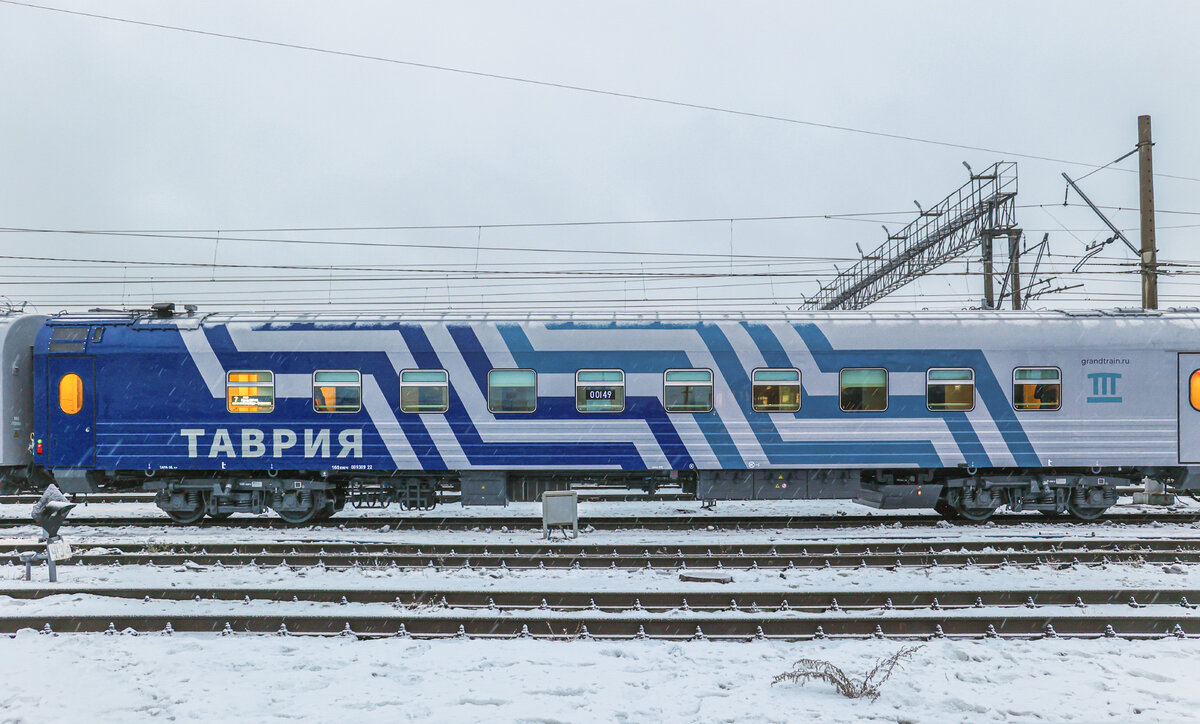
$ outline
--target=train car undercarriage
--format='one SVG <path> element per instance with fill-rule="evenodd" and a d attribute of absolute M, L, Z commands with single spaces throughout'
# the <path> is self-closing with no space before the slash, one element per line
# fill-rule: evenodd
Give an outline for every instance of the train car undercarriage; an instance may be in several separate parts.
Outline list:
<path fill-rule="evenodd" d="M 505 505 L 511 501 L 536 501 L 547 490 L 562 490 L 581 485 L 600 485 L 653 492 L 663 486 L 680 485 L 684 493 L 706 502 L 721 500 L 848 499 L 878 509 L 933 509 L 950 520 L 985 521 L 1003 506 L 1015 512 L 1033 509 L 1049 517 L 1069 516 L 1081 520 L 1094 520 L 1117 501 L 1118 486 L 1139 485 L 1146 476 L 1172 485 L 1183 477 L 1184 469 L 971 469 L 922 470 L 779 470 L 691 471 L 499 471 L 360 473 L 315 474 L 311 471 L 264 471 L 260 472 L 200 471 L 187 475 L 143 472 L 97 473 L 58 481 L 65 492 L 93 492 L 99 489 L 140 489 L 155 492 L 157 505 L 178 524 L 197 524 L 205 518 L 222 519 L 234 513 L 258 514 L 272 509 L 289 524 L 302 525 L 329 518 L 349 505 L 358 508 L 380 508 L 396 504 L 404 510 L 431 510 L 438 504 L 439 492 L 458 491 L 463 505 Z"/>

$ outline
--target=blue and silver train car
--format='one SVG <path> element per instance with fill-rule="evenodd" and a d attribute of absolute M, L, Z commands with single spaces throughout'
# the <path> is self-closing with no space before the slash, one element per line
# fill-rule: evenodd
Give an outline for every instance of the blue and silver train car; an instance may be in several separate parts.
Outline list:
<path fill-rule="evenodd" d="M 586 479 L 649 485 L 676 479 L 702 499 L 852 497 L 878 507 L 933 507 L 948 515 L 983 520 L 1000 506 L 1093 518 L 1115 501 L 1116 485 L 1151 477 L 1191 488 L 1200 467 L 1200 312 L 852 312 L 690 317 L 460 317 L 203 314 L 160 306 L 155 313 L 64 315 L 47 320 L 35 345 L 35 458 L 68 492 L 134 484 L 158 491 L 159 505 L 178 522 L 272 508 L 292 523 L 329 515 L 350 500 L 430 506 L 438 485 L 461 485 L 465 500 L 504 501 L 506 491 L 525 495 Z"/>

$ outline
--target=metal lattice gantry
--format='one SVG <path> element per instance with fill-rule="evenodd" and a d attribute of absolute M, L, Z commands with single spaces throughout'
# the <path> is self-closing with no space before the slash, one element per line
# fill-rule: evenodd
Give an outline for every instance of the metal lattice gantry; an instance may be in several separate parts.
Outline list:
<path fill-rule="evenodd" d="M 930 209 L 921 209 L 917 218 L 896 234 L 889 234 L 888 240 L 804 301 L 802 308 L 823 310 L 846 309 L 861 309 L 986 241 L 989 247 L 993 237 L 1019 235 L 1015 220 L 1015 200 L 1017 192 L 1017 163 L 999 161 L 980 173 L 971 173 L 969 181 Z"/>

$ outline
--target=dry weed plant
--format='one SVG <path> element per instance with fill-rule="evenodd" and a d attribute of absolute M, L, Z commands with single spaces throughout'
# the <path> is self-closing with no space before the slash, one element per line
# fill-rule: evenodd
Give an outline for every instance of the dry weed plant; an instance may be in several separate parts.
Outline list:
<path fill-rule="evenodd" d="M 801 659 L 794 663 L 792 670 L 780 674 L 773 679 L 772 685 L 787 681 L 803 684 L 810 680 L 824 681 L 832 685 L 845 697 L 854 699 L 867 698 L 873 701 L 880 696 L 880 688 L 891 676 L 893 672 L 903 661 L 911 658 L 922 646 L 904 647 L 890 656 L 877 661 L 875 665 L 863 678 L 859 679 L 850 676 L 842 669 L 827 661 L 814 659 Z"/>

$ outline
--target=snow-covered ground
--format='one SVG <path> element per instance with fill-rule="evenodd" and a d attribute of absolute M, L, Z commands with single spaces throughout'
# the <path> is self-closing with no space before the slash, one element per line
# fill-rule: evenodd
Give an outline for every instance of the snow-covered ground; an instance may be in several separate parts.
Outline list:
<path fill-rule="evenodd" d="M 619 644 L 604 642 L 351 640 L 199 635 L 112 637 L 89 635 L 50 637 L 27 632 L 0 643 L 0 722 L 131 722 L 135 721 L 290 722 L 387 722 L 421 720 L 444 722 L 867 722 L 1193 722 L 1200 707 L 1200 647 L 1189 641 L 933 641 L 887 683 L 878 701 L 844 699 L 825 683 L 771 685 L 771 679 L 801 657 L 827 659 L 858 676 L 903 645 L 891 641 L 831 640 L 800 644 L 637 641 Z"/>
<path fill-rule="evenodd" d="M 365 722 L 405 720 L 519 722 L 779 721 L 892 722 L 1073 721 L 1195 722 L 1200 706 L 1200 640 L 938 640 L 930 642 L 885 687 L 877 702 L 846 700 L 824 683 L 770 685 L 771 679 L 800 657 L 827 659 L 858 675 L 906 643 L 874 640 L 724 642 L 463 640 L 423 641 L 196 634 L 123 636 L 83 635 L 43 636 L 30 631 L 0 639 L 0 722 L 259 721 Z M 1199 589 L 1200 565 L 1122 565 L 1058 567 L 749 570 L 731 569 L 733 584 L 683 582 L 672 570 L 429 570 L 182 566 L 65 566 L 59 569 L 63 586 L 489 590 L 494 591 L 728 591 L 745 606 L 755 592 L 1148 588 Z M 943 545 L 966 540 L 994 541 L 996 550 L 1007 550 L 1013 540 L 1197 538 L 1200 526 L 1190 524 L 1066 526 L 1033 516 L 1026 526 L 908 527 L 892 518 L 868 527 L 826 530 L 587 531 L 580 542 L 658 545 L 920 540 Z M 540 531 L 497 528 L 462 531 L 397 531 L 372 528 L 239 529 L 162 527 L 68 528 L 63 533 L 79 551 L 116 542 L 180 543 L 294 541 L 509 544 L 538 542 Z M 208 612 L 319 613 L 333 606 L 348 614 L 392 611 L 386 604 L 350 604 L 129 601 L 80 594 L 25 600 L 3 596 L 3 590 L 48 587 L 43 568 L 26 584 L 20 566 L 1 566 L 0 615 Z M 717 513 L 861 514 L 866 510 L 848 503 L 722 504 Z M 696 503 L 584 503 L 584 514 L 642 516 L 700 512 Z M 88 505 L 85 515 L 160 515 L 152 505 Z M 0 552 L 37 536 L 33 526 L 0 530 Z M 25 517 L 29 506 L 0 506 L 0 517 Z M 509 515 L 536 515 L 536 505 L 509 506 Z M 446 506 L 439 515 L 496 511 Z"/>

